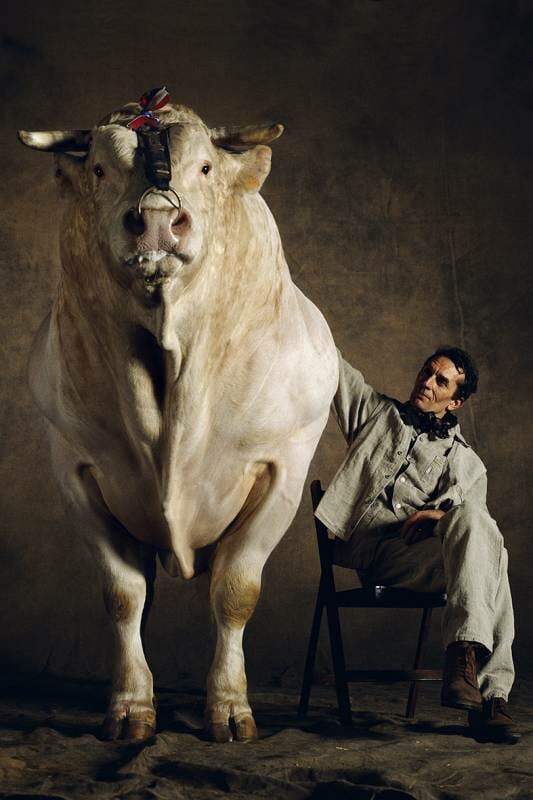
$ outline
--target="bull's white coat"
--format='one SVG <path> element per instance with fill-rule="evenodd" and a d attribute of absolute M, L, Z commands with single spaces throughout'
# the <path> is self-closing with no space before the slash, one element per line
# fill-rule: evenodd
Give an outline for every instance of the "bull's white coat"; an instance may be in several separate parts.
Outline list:
<path fill-rule="evenodd" d="M 108 737 L 150 735 L 155 724 L 152 680 L 141 642 L 141 619 L 153 577 L 153 557 L 157 550 L 166 568 L 189 578 L 208 564 L 211 577 L 211 598 L 219 635 L 208 683 L 206 726 L 213 739 L 228 740 L 230 719 L 238 739 L 254 738 L 255 728 L 247 698 L 241 635 L 257 599 L 264 564 L 292 520 L 298 506 L 309 463 L 327 419 L 329 405 L 337 383 L 337 360 L 330 332 L 319 310 L 292 284 L 274 218 L 258 192 L 270 169 L 270 149 L 259 143 L 237 156 L 219 148 L 223 130 L 209 131 L 195 114 L 182 106 L 166 106 L 160 115 L 171 127 L 172 185 L 184 205 L 180 218 L 163 196 L 149 195 L 143 207 L 144 231 L 129 232 L 123 219 L 147 186 L 136 135 L 119 123 L 139 110 L 134 104 L 110 116 L 92 131 L 92 143 L 85 159 L 65 154 L 58 155 L 58 179 L 67 202 L 61 232 L 61 277 L 53 308 L 37 333 L 30 361 L 30 385 L 37 403 L 49 422 L 54 468 L 73 526 L 93 552 L 103 580 L 104 598 L 116 632 L 117 648 L 111 698 L 103 730 Z M 24 143 L 46 150 L 45 134 L 22 134 Z M 258 128 L 248 139 L 270 141 L 275 136 Z M 60 133 L 54 132 L 49 149 L 57 149 Z"/>

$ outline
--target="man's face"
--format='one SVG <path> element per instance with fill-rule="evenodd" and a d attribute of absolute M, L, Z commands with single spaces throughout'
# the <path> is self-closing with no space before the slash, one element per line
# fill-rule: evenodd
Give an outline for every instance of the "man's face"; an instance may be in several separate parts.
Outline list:
<path fill-rule="evenodd" d="M 438 418 L 442 418 L 447 411 L 454 411 L 463 405 L 464 400 L 456 398 L 458 388 L 464 381 L 464 373 L 459 371 L 451 360 L 443 356 L 439 356 L 424 364 L 417 377 L 409 400 L 412 406 L 424 413 L 433 412 Z"/>

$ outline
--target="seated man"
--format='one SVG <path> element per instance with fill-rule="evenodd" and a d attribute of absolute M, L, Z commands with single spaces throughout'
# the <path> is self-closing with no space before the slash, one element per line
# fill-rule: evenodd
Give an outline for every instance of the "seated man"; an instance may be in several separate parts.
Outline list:
<path fill-rule="evenodd" d="M 336 536 L 334 563 L 356 569 L 363 584 L 383 585 L 429 592 L 447 592 L 447 604 L 444 610 L 443 631 L 446 653 L 441 701 L 444 706 L 468 710 L 469 725 L 477 740 L 515 743 L 518 739 L 506 704 L 514 676 L 511 648 L 514 634 L 513 612 L 507 573 L 507 555 L 502 536 L 486 507 L 486 471 L 483 463 L 464 440 L 454 413 L 477 388 L 477 371 L 470 356 L 461 349 L 441 348 L 427 359 L 417 377 L 409 401 L 404 404 L 380 394 L 366 384 L 361 373 L 340 357 L 340 380 L 334 403 L 337 419 L 348 444 L 347 454 L 315 513 Z"/>

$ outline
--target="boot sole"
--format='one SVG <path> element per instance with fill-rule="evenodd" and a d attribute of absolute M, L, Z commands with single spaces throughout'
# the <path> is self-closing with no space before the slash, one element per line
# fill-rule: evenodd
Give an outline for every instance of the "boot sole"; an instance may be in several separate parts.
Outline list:
<path fill-rule="evenodd" d="M 479 743 L 507 744 L 512 745 L 517 744 L 521 738 L 521 734 L 515 733 L 493 730 L 489 732 L 485 731 L 477 731 L 471 728 L 469 728 L 473 739 Z"/>
<path fill-rule="evenodd" d="M 481 712 L 483 708 L 482 703 L 473 703 L 458 701 L 451 699 L 445 698 L 441 698 L 441 706 L 460 710 L 469 711 L 474 711 Z"/>

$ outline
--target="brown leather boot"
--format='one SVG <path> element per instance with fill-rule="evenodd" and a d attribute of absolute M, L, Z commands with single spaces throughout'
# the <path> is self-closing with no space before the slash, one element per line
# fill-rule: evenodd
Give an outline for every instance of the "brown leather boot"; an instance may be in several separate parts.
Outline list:
<path fill-rule="evenodd" d="M 470 711 L 468 715 L 469 725 L 473 738 L 480 742 L 488 742 L 514 744 L 520 740 L 520 736 L 513 727 L 513 720 L 509 713 L 507 702 L 502 698 L 494 697 L 483 701 L 483 707 L 482 712 Z"/>
<path fill-rule="evenodd" d="M 482 711 L 482 700 L 478 685 L 477 674 L 476 642 L 458 641 L 450 644 L 446 650 L 441 697 L 441 704 L 444 706 L 471 711 Z"/>

